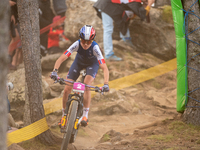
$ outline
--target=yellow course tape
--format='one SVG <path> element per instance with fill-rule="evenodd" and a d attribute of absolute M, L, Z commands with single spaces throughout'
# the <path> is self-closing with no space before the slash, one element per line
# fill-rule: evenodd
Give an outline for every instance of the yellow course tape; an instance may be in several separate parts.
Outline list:
<path fill-rule="evenodd" d="M 38 120 L 40 121 L 35 122 L 30 125 L 18 130 L 12 132 L 7 134 L 7 140 L 8 138 L 7 145 L 8 146 L 9 146 L 14 143 L 17 143 L 31 139 L 44 132 L 49 129 L 49 128 L 46 121 L 46 116 L 45 118 Z"/>
<path fill-rule="evenodd" d="M 46 103 L 42 106 L 44 106 L 45 114 L 46 115 L 59 110 L 62 109 L 62 98 L 57 98 L 48 103 Z"/>
<path fill-rule="evenodd" d="M 143 82 L 156 77 L 164 74 L 177 68 L 176 62 L 176 58 L 166 62 L 165 62 L 161 64 L 142 71 L 137 73 L 135 73 L 131 75 L 124 77 L 111 81 L 109 81 L 109 87 L 117 90 L 132 86 Z"/>
<path fill-rule="evenodd" d="M 134 85 L 148 80 L 164 74 L 177 68 L 176 62 L 176 58 L 169 61 L 156 66 L 137 73 L 118 79 L 111 81 L 109 81 L 109 87 L 117 90 L 132 86 Z M 36 136 L 49 129 L 45 118 L 42 119 L 30 125 L 16 131 L 9 133 L 8 134 L 8 146 L 12 144 L 13 143 L 17 143 L 28 140 Z M 57 98 L 48 103 L 44 104 L 45 115 L 46 115 L 59 110 L 62 108 L 62 98 Z M 95 92 L 92 92 L 92 98 L 95 94 Z M 96 86 L 102 86 L 102 84 L 98 85 Z"/>
<path fill-rule="evenodd" d="M 158 65 L 134 74 L 127 76 L 111 81 L 109 81 L 109 86 L 110 88 L 118 90 L 121 89 L 135 85 L 156 77 L 164 74 L 177 68 L 176 63 L 176 58 Z M 57 98 L 48 103 L 44 104 L 45 114 L 46 115 L 59 110 L 62 109 L 62 98 Z M 96 94 L 95 92 L 91 92 L 92 97 Z M 96 86 L 103 86 L 103 84 L 100 84 Z"/>

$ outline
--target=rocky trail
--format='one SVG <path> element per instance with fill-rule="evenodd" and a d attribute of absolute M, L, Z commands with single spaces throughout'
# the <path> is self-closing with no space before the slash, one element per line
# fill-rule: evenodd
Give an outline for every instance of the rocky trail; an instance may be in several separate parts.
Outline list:
<path fill-rule="evenodd" d="M 103 95 L 98 94 L 93 97 L 89 113 L 89 125 L 86 127 L 80 127 L 78 133 L 75 143 L 69 146 L 69 150 L 125 150 L 176 150 L 189 149 L 200 150 L 199 132 L 194 131 L 191 127 L 186 125 L 181 122 L 181 115 L 176 110 L 176 69 L 167 73 L 144 82 L 127 87 L 119 90 L 111 89 L 110 92 Z M 135 48 L 131 48 L 119 39 L 119 33 L 116 28 L 113 35 L 113 40 L 115 55 L 124 57 L 122 62 L 106 62 L 110 72 L 110 80 L 112 81 L 150 68 L 172 59 L 175 58 L 175 34 L 172 20 L 171 24 L 163 18 L 163 7 L 159 8 L 152 8 L 150 13 L 151 21 L 150 25 L 135 18 L 130 24 L 130 31 Z M 96 15 L 92 6 L 94 2 L 90 1 L 80 1 L 72 0 L 68 8 L 68 15 L 66 19 L 66 24 L 72 32 L 72 38 L 76 37 L 78 29 L 84 24 L 92 24 L 97 32 L 96 40 L 103 49 L 103 37 L 101 20 Z M 13 82 L 15 86 L 14 90 L 9 93 L 9 99 L 11 102 L 11 112 L 16 122 L 23 120 L 23 110 L 25 97 L 24 90 L 25 83 L 24 80 L 24 68 L 22 63 L 17 70 L 8 74 L 8 79 Z M 54 84 L 49 75 L 53 68 L 53 65 L 60 54 L 50 54 L 41 59 L 42 68 L 43 92 L 44 102 L 46 103 L 55 98 L 62 97 L 63 86 Z M 54 146 L 47 146 L 42 144 L 34 139 L 11 145 L 8 149 L 11 150 L 56 150 L 60 149 L 62 139 L 62 135 L 59 131 L 57 124 L 61 115 L 60 111 L 47 115 L 47 120 L 49 127 L 54 135 L 57 136 L 59 141 Z M 62 69 L 59 73 L 59 77 L 65 77 L 70 66 L 74 58 L 73 54 L 70 59 L 63 65 Z M 102 72 L 100 69 L 93 85 L 95 85 L 103 83 Z M 91 17 L 94 20 L 91 22 Z"/>
<path fill-rule="evenodd" d="M 76 140 L 71 149 L 83 150 L 92 149 L 127 149 L 127 150 L 136 148 L 139 149 L 149 147 L 150 142 L 148 139 L 145 147 L 140 140 L 140 144 L 138 144 L 138 137 L 145 139 L 156 132 L 165 132 L 165 120 L 166 124 L 181 115 L 176 112 L 176 69 L 163 75 L 139 84 L 120 90 L 111 89 L 110 92 L 103 95 L 98 94 L 92 98 L 92 102 L 89 114 L 89 125 L 86 127 L 80 127 L 78 133 Z M 107 62 L 110 72 L 112 80 L 129 75 L 151 67 L 158 65 L 164 61 L 157 58 L 149 54 L 140 54 L 135 51 L 134 54 L 135 58 L 133 59 L 129 56 L 123 56 L 127 60 L 120 64 L 116 62 Z M 47 116 L 47 120 L 50 128 L 55 135 L 59 137 L 61 142 L 63 136 L 59 131 L 57 124 L 61 115 L 60 113 L 54 113 Z M 55 84 L 49 79 L 49 72 L 44 72 L 43 77 L 50 86 Z M 95 81 L 94 86 L 102 82 L 102 76 L 100 70 Z M 45 150 L 50 149 L 59 149 L 60 143 L 55 148 L 50 147 L 46 148 L 42 148 Z M 127 66 L 130 62 L 136 66 L 135 69 L 131 69 L 131 65 Z M 67 74 L 64 70 L 59 76 L 63 77 Z M 24 147 L 25 142 L 21 142 L 20 146 Z M 128 46 L 126 49 L 130 49 Z M 159 147 L 163 147 L 160 144 Z"/>

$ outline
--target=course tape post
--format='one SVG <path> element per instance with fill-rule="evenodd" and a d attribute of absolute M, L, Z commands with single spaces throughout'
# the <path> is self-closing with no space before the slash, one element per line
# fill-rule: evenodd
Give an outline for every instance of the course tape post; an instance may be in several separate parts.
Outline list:
<path fill-rule="evenodd" d="M 187 84 L 187 68 L 185 65 L 187 61 L 186 45 L 186 41 L 184 31 L 185 33 L 185 28 L 183 28 L 184 20 L 184 13 L 182 9 L 182 4 L 181 0 L 171 0 L 172 11 L 174 24 L 175 31 L 176 37 L 176 48 L 177 66 L 177 108 L 177 112 L 183 112 L 185 109 L 185 101 L 187 101 L 187 97 L 185 94 L 188 89 Z"/>
<path fill-rule="evenodd" d="M 176 69 L 176 58 L 169 61 L 143 71 L 118 79 L 109 82 L 110 89 L 111 88 L 118 90 L 135 85 L 164 74 L 175 69 Z M 8 136 L 8 143 L 7 145 L 9 146 L 14 143 L 17 143 L 28 140 L 44 132 L 49 129 L 48 124 L 47 126 L 46 118 L 44 118 L 30 125 L 18 130 L 12 132 L 7 134 Z M 47 115 L 54 112 L 62 109 L 62 98 L 55 98 L 57 99 L 53 99 L 51 102 L 47 103 L 44 104 L 45 115 Z M 94 92 L 90 92 L 92 93 L 92 98 L 96 93 Z M 104 84 L 99 84 L 101 85 L 97 85 L 97 86 L 101 86 Z"/>
<path fill-rule="evenodd" d="M 187 105 L 188 101 L 188 97 L 189 98 L 196 101 L 200 103 L 197 99 L 191 97 L 191 96 L 188 95 L 200 88 L 195 89 L 191 91 L 188 91 L 188 73 L 189 69 L 192 69 L 196 71 L 200 72 L 200 71 L 196 69 L 191 67 L 188 65 L 190 61 L 190 60 L 199 55 L 200 55 L 200 53 L 193 56 L 191 57 L 193 58 L 188 58 L 187 53 L 188 55 L 187 46 L 188 41 L 190 41 L 198 45 L 200 45 L 200 43 L 198 43 L 188 38 L 188 36 L 200 28 L 200 27 L 199 27 L 192 31 L 188 31 L 188 17 L 189 15 L 193 15 L 199 19 L 200 19 L 200 17 L 197 16 L 192 9 L 193 9 L 193 7 L 196 3 L 200 3 L 200 0 L 196 0 L 190 7 L 189 10 L 184 10 L 182 5 L 182 1 L 180 0 L 171 0 L 172 9 L 174 24 L 176 36 L 176 50 L 177 56 L 176 54 L 177 60 L 177 111 L 183 113 L 187 106 L 188 107 L 198 107 L 200 108 L 199 106 L 189 106 Z"/>

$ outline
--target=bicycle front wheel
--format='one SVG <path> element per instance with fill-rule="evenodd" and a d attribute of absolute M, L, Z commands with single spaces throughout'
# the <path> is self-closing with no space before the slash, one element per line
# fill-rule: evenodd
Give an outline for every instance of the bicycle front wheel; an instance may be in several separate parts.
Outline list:
<path fill-rule="evenodd" d="M 61 150 L 67 150 L 67 149 L 71 136 L 73 130 L 76 117 L 78 105 L 78 102 L 76 101 L 72 101 L 69 108 L 68 114 L 68 118 L 66 126 L 66 131 L 63 137 L 62 145 L 61 146 Z"/>

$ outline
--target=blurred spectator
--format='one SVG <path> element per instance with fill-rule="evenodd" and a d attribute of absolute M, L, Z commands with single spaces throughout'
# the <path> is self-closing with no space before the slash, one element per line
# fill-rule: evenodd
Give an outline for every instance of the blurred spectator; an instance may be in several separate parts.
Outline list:
<path fill-rule="evenodd" d="M 52 22 L 52 20 L 55 15 L 54 15 L 52 10 L 50 6 L 51 6 L 51 4 L 50 0 L 39 0 L 39 19 L 40 29 L 41 29 L 51 24 Z M 47 54 L 47 50 L 48 36 L 48 31 L 46 31 L 46 32 L 40 35 L 40 41 L 41 55 L 44 56 Z"/>
<path fill-rule="evenodd" d="M 149 2 L 145 9 L 141 4 L 141 0 L 130 0 L 132 1 L 124 0 L 99 0 L 93 5 L 97 12 L 97 15 L 102 19 L 103 29 L 104 29 L 103 38 L 104 49 L 105 57 L 108 60 L 120 61 L 123 59 L 114 55 L 112 40 L 112 35 L 114 26 L 113 25 L 113 20 L 120 31 L 120 38 L 130 46 L 134 48 L 135 48 L 133 44 L 132 43 L 128 26 L 130 21 L 130 19 L 134 18 L 137 15 L 143 21 L 145 20 L 147 15 L 148 15 L 150 8 L 150 7 L 154 0 L 148 0 Z"/>
<path fill-rule="evenodd" d="M 11 59 L 11 61 L 10 66 L 9 66 L 11 70 L 16 70 L 18 65 L 21 63 L 22 63 L 23 58 L 22 57 L 22 51 L 21 47 L 17 47 L 17 49 L 14 44 L 15 43 L 20 40 L 20 31 L 18 15 L 17 4 L 17 0 L 10 0 L 9 2 L 11 9 L 11 18 L 10 16 L 11 20 L 10 25 L 11 41 L 8 48 L 8 52 Z"/>
<path fill-rule="evenodd" d="M 62 45 L 62 47 L 60 46 L 60 42 L 65 43 L 67 44 L 67 40 L 69 40 L 65 37 L 64 32 L 63 26 L 63 22 L 59 21 L 61 18 L 61 16 L 55 16 L 53 19 L 53 23 L 56 23 L 57 25 L 57 26 L 53 28 L 51 27 L 49 32 L 48 35 L 48 53 L 51 54 L 55 53 L 62 52 L 66 49 L 66 47 Z"/>
<path fill-rule="evenodd" d="M 59 16 L 64 17 L 67 9 L 66 2 L 65 0 L 39 0 L 39 4 L 40 28 L 41 29 L 51 24 L 53 19 L 55 16 Z M 40 39 L 41 55 L 44 56 L 50 51 L 46 49 L 48 49 L 49 48 L 48 31 L 40 35 Z M 60 50 L 59 47 L 57 47 L 55 48 Z M 64 24 L 62 24 L 62 25 L 64 29 Z M 52 50 L 52 49 L 53 48 L 49 49 Z"/>

